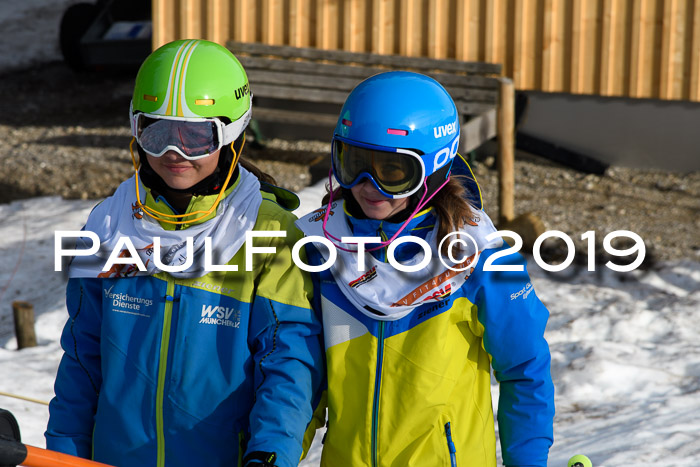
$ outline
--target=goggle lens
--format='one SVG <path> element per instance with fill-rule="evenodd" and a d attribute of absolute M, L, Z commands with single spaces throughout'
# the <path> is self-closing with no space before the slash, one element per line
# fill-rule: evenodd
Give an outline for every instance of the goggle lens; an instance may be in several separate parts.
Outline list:
<path fill-rule="evenodd" d="M 211 120 L 195 121 L 187 121 L 151 118 L 141 115 L 138 121 L 136 136 L 137 141 L 146 152 L 152 156 L 159 157 L 170 149 L 175 150 L 188 159 L 196 159 L 208 156 L 220 148 L 219 133 L 215 122 Z"/>
<path fill-rule="evenodd" d="M 332 157 L 335 170 L 335 175 L 339 182 L 347 187 L 354 185 L 363 174 L 368 174 L 382 190 L 391 195 L 399 195 L 410 191 L 421 184 L 423 176 L 422 166 L 418 158 L 408 154 L 371 149 L 355 146 L 336 139 L 334 145 Z"/>

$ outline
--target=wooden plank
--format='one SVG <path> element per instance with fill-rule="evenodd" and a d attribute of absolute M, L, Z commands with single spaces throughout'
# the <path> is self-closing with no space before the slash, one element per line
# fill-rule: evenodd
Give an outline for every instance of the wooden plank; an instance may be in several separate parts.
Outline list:
<path fill-rule="evenodd" d="M 618 55 L 617 50 L 622 44 L 615 41 L 616 35 L 616 19 L 619 14 L 619 6 L 617 0 L 603 0 L 602 23 L 601 55 L 600 88 L 600 94 L 607 96 L 613 95 L 614 71 L 614 63 Z"/>
<path fill-rule="evenodd" d="M 495 108 L 489 111 L 468 120 L 461 125 L 459 146 L 460 152 L 466 154 L 476 149 L 487 141 L 497 136 L 497 113 Z"/>
<path fill-rule="evenodd" d="M 179 4 L 180 20 L 180 31 L 188 38 L 203 38 L 202 32 L 203 20 L 201 13 L 201 0 L 180 0 Z"/>
<path fill-rule="evenodd" d="M 366 23 L 368 14 L 366 0 L 346 0 L 343 2 L 344 12 L 344 22 L 348 30 L 346 34 L 343 34 L 343 49 L 348 51 L 359 52 L 366 51 L 365 47 L 367 42 L 367 34 Z"/>
<path fill-rule="evenodd" d="M 446 58 L 448 49 L 448 39 L 447 35 L 449 30 L 449 0 L 429 0 L 428 5 L 428 56 L 432 58 Z"/>
<path fill-rule="evenodd" d="M 280 99 L 287 99 L 300 101 L 319 102 L 323 102 L 337 104 L 343 104 L 348 95 L 348 91 L 326 90 L 310 88 L 304 88 L 302 89 L 297 87 L 274 84 L 251 83 L 251 89 L 254 94 L 259 96 Z"/>
<path fill-rule="evenodd" d="M 311 0 L 290 0 L 290 6 L 289 37 L 290 45 L 298 47 L 307 47 L 311 44 L 310 37 L 311 26 L 310 28 L 311 19 Z"/>
<path fill-rule="evenodd" d="M 503 21 L 506 16 L 506 8 L 504 0 L 490 0 L 486 2 L 486 17 L 485 26 L 486 30 L 485 39 L 485 61 L 493 63 L 503 63 L 505 60 L 505 39 L 506 33 Z"/>
<path fill-rule="evenodd" d="M 229 20 L 229 2 L 226 0 L 208 0 L 206 13 L 207 27 L 207 32 L 206 37 L 210 40 L 223 45 L 228 38 L 230 25 Z"/>
<path fill-rule="evenodd" d="M 421 4 L 420 0 L 400 0 L 400 16 L 399 51 L 401 56 L 416 57 L 421 55 L 421 51 L 423 31 L 421 27 Z"/>
<path fill-rule="evenodd" d="M 251 87 L 254 94 L 261 97 L 290 100 L 336 104 L 343 104 L 349 93 L 345 91 L 316 89 L 312 88 L 287 87 L 282 85 L 258 84 L 253 83 Z M 464 101 L 457 98 L 455 102 L 459 112 L 464 115 L 478 115 L 494 108 L 494 103 L 490 102 L 486 102 Z"/>
<path fill-rule="evenodd" d="M 694 1 L 694 10 L 689 13 L 693 15 L 692 26 L 692 32 L 689 74 L 689 99 L 693 101 L 700 101 L 700 53 L 696 53 L 700 50 L 700 1 Z"/>
<path fill-rule="evenodd" d="M 381 72 L 389 71 L 389 68 L 370 67 L 341 65 L 315 62 L 282 60 L 258 57 L 238 56 L 240 62 L 248 72 L 255 69 L 271 71 L 279 71 L 296 73 L 319 74 L 328 76 L 351 77 L 361 80 Z M 460 75 L 435 72 L 421 72 L 432 77 L 445 86 L 459 86 L 497 90 L 499 86 L 497 78 L 474 75 Z"/>
<path fill-rule="evenodd" d="M 673 60 L 672 56 L 676 45 L 674 30 L 676 26 L 675 10 L 677 7 L 677 0 L 664 0 L 664 6 L 662 26 L 660 75 L 659 90 L 659 97 L 663 99 L 668 99 L 671 95 L 671 84 L 674 71 L 673 68 Z"/>
<path fill-rule="evenodd" d="M 317 0 L 317 15 L 318 19 L 317 26 L 317 46 L 321 49 L 338 49 L 340 46 L 338 34 L 343 25 L 339 21 L 340 8 L 339 10 L 338 0 Z"/>
<path fill-rule="evenodd" d="M 600 47 L 600 35 L 602 24 L 599 9 L 599 0 L 588 0 L 584 2 L 584 29 L 585 45 L 583 58 L 584 60 L 584 70 L 583 92 L 587 94 L 600 94 L 600 57 L 599 53 Z"/>
<path fill-rule="evenodd" d="M 246 42 L 247 41 L 255 41 L 257 30 L 256 26 L 257 4 L 256 0 L 233 0 L 233 7 L 231 10 L 232 17 L 231 21 L 233 34 L 232 37 L 234 40 Z"/>
<path fill-rule="evenodd" d="M 153 0 L 152 9 L 153 34 L 152 39 L 152 46 L 154 50 L 159 47 L 175 39 L 178 32 L 175 25 L 175 9 L 171 7 L 169 0 Z"/>
<path fill-rule="evenodd" d="M 629 86 L 629 95 L 632 97 L 641 97 L 643 93 L 642 86 L 642 71 L 641 67 L 642 62 L 641 58 L 644 41 L 644 36 L 647 30 L 642 20 L 642 13 L 645 7 L 646 0 L 640 0 L 633 3 L 632 12 L 630 47 L 630 57 Z"/>
<path fill-rule="evenodd" d="M 558 36 L 557 26 L 558 17 L 562 15 L 562 6 L 560 2 L 553 0 L 544 0 L 543 22 L 544 26 L 543 30 L 542 61 L 542 80 L 541 89 L 549 92 L 558 91 L 557 86 L 555 82 L 557 71 L 561 62 L 559 46 L 562 38 Z"/>
<path fill-rule="evenodd" d="M 536 63 L 535 42 L 536 9 L 534 7 L 534 0 L 521 0 L 516 2 L 514 12 L 514 23 L 513 66 L 512 75 L 515 85 L 519 89 L 535 89 L 535 81 L 534 64 Z"/>
<path fill-rule="evenodd" d="M 479 10 L 481 4 L 480 0 L 463 0 L 457 2 L 456 13 L 456 33 L 455 56 L 457 60 L 468 61 L 476 61 L 480 60 L 480 31 L 483 26 L 480 21 Z"/>
<path fill-rule="evenodd" d="M 269 85 L 277 86 L 284 91 L 284 97 L 291 98 L 299 93 L 306 93 L 309 89 L 323 91 L 342 91 L 347 94 L 360 82 L 356 79 L 304 74 L 295 74 L 287 72 L 274 72 L 254 70 L 248 70 L 248 76 L 253 92 L 258 94 L 260 86 Z M 496 104 L 499 94 L 494 90 L 475 89 L 473 88 L 445 86 L 454 100 L 490 103 Z M 273 95 L 264 94 L 265 97 L 280 97 L 280 92 Z"/>
<path fill-rule="evenodd" d="M 515 89 L 511 80 L 507 78 L 502 78 L 500 97 L 498 108 L 498 139 L 499 151 L 497 159 L 497 166 L 499 174 L 499 225 L 514 219 L 514 162 L 515 140 Z"/>
<path fill-rule="evenodd" d="M 372 39 L 371 52 L 378 54 L 393 54 L 397 52 L 394 46 L 394 39 L 396 32 L 395 26 L 394 4 L 394 0 L 374 0 L 373 4 L 372 17 L 373 21 L 372 26 Z"/>
<path fill-rule="evenodd" d="M 326 76 L 319 74 L 312 74 L 294 73 L 287 71 L 266 71 L 255 69 L 246 69 L 247 73 L 253 92 L 258 84 L 277 84 L 289 87 L 311 88 L 335 90 L 341 90 L 349 92 L 361 81 L 355 78 L 345 78 L 337 76 Z"/>
<path fill-rule="evenodd" d="M 445 59 L 432 59 L 424 57 L 409 57 L 397 55 L 384 55 L 336 50 L 324 50 L 312 48 L 300 48 L 288 46 L 273 46 L 257 43 L 246 43 L 230 41 L 226 45 L 234 54 L 271 55 L 286 58 L 302 58 L 314 60 L 328 60 L 343 63 L 361 63 L 365 65 L 382 65 L 394 67 L 404 67 L 428 70 L 438 69 L 445 72 L 462 72 L 489 75 L 500 75 L 501 65 L 492 63 L 474 62 L 468 62 Z"/>
<path fill-rule="evenodd" d="M 334 114 L 328 114 L 320 113 L 314 110 L 309 112 L 285 110 L 277 108 L 270 109 L 254 106 L 252 114 L 254 119 L 258 120 L 292 124 L 303 124 L 311 126 L 335 126 L 339 117 Z"/>
<path fill-rule="evenodd" d="M 584 43 L 583 32 L 583 8 L 582 4 L 583 0 L 573 0 L 571 31 L 572 29 L 571 64 L 571 76 L 570 91 L 577 94 L 583 92 L 583 71 L 584 67 L 582 62 L 583 58 Z"/>
<path fill-rule="evenodd" d="M 262 13 L 262 33 L 263 41 L 268 44 L 275 45 L 283 44 L 285 37 L 285 29 L 287 25 L 287 20 L 284 16 L 284 4 L 283 0 L 261 0 Z"/>

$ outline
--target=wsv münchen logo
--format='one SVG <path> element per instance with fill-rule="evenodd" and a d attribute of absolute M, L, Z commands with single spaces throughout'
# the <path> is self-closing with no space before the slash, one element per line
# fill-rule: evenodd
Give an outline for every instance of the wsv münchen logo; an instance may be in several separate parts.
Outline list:
<path fill-rule="evenodd" d="M 239 328 L 241 313 L 233 307 L 229 307 L 209 305 L 203 305 L 201 317 L 199 324 L 210 324 L 235 328 Z"/>

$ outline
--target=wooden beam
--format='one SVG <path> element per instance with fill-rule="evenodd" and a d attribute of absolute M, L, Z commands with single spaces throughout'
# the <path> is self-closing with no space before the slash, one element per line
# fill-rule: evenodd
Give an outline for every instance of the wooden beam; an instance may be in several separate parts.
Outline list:
<path fill-rule="evenodd" d="M 678 8 L 677 0 L 664 0 L 664 7 L 662 24 L 660 73 L 659 92 L 659 97 L 663 99 L 669 99 L 672 95 L 672 84 L 674 72 L 674 56 L 676 45 L 676 35 L 675 37 L 676 21 L 675 10 Z"/>
<path fill-rule="evenodd" d="M 318 48 L 332 50 L 340 48 L 339 37 L 339 32 L 342 27 L 338 18 L 340 12 L 338 0 L 317 0 L 318 17 L 317 26 L 317 32 Z"/>
<path fill-rule="evenodd" d="M 700 1 L 696 0 L 694 3 L 694 10 L 688 13 L 693 15 L 692 26 L 691 52 L 690 56 L 689 91 L 689 99 L 693 101 L 700 101 L 700 53 L 697 52 L 700 51 Z"/>
<path fill-rule="evenodd" d="M 573 0 L 572 13 L 572 22 L 571 26 L 572 32 L 571 74 L 570 92 L 578 94 L 583 92 L 583 82 L 584 78 L 583 74 L 584 66 L 583 62 L 584 50 L 583 23 L 583 7 L 582 2 L 585 0 Z"/>
<path fill-rule="evenodd" d="M 505 60 L 505 36 L 506 36 L 504 20 L 506 17 L 506 9 L 504 0 L 490 0 L 486 2 L 485 41 L 484 47 L 485 49 L 485 61 L 493 63 L 503 63 Z"/>
<path fill-rule="evenodd" d="M 368 32 L 366 27 L 367 15 L 368 14 L 366 0 L 346 0 L 343 2 L 344 10 L 344 22 L 347 30 L 343 37 L 343 49 L 348 51 L 359 52 L 365 51 L 367 40 L 367 36 Z"/>
<path fill-rule="evenodd" d="M 175 39 L 176 30 L 175 25 L 175 10 L 167 0 L 152 0 L 152 22 L 153 26 L 152 43 L 153 50 Z"/>
<path fill-rule="evenodd" d="M 279 45 L 284 44 L 285 34 L 285 29 L 287 26 L 287 18 L 284 17 L 284 0 L 262 0 L 262 36 L 265 43 L 273 45 Z"/>
<path fill-rule="evenodd" d="M 233 0 L 233 7 L 231 10 L 232 18 L 231 22 L 232 26 L 232 31 L 234 40 L 245 42 L 252 42 L 256 40 L 257 27 L 256 18 L 257 2 L 254 0 Z"/>
<path fill-rule="evenodd" d="M 310 0 L 290 0 L 290 18 L 289 25 L 290 31 L 289 35 L 290 41 L 290 45 L 298 47 L 309 47 L 311 44 L 310 36 L 311 8 Z"/>
<path fill-rule="evenodd" d="M 542 54 L 542 81 L 541 90 L 552 92 L 561 91 L 561 83 L 563 59 L 562 47 L 563 39 L 563 35 L 560 30 L 561 18 L 563 15 L 563 4 L 561 0 L 545 0 L 543 24 L 544 24 Z"/>
<path fill-rule="evenodd" d="M 365 65 L 371 65 L 395 67 L 408 67 L 429 70 L 439 70 L 447 72 L 460 72 L 487 75 L 495 75 L 500 74 L 502 67 L 498 64 L 479 62 L 467 62 L 445 59 L 432 59 L 424 57 L 411 57 L 396 55 L 383 55 L 360 52 L 351 52 L 340 50 L 321 50 L 314 48 L 299 48 L 287 46 L 269 46 L 265 44 L 229 41 L 226 46 L 235 53 L 258 55 L 273 55 L 283 58 L 302 58 L 312 60 L 331 60 L 340 63 L 361 63 Z"/>
<path fill-rule="evenodd" d="M 396 34 L 394 8 L 395 0 L 374 0 L 372 14 L 372 41 L 371 52 L 379 54 L 394 54 L 398 52 L 394 47 L 394 38 Z"/>
<path fill-rule="evenodd" d="M 449 30 L 449 0 L 429 0 L 428 5 L 428 56 L 432 58 L 446 58 L 448 49 L 448 39 L 447 35 Z"/>
<path fill-rule="evenodd" d="M 400 0 L 400 34 L 399 42 L 400 54 L 404 56 L 419 56 L 421 53 L 421 42 L 423 33 L 420 23 L 420 4 L 419 0 Z"/>
<path fill-rule="evenodd" d="M 12 301 L 12 306 L 17 344 L 18 350 L 29 347 L 33 347 L 37 345 L 37 340 L 34 325 L 34 309 L 31 303 L 23 301 Z"/>
<path fill-rule="evenodd" d="M 499 225 L 511 220 L 515 217 L 514 212 L 514 161 L 515 141 L 514 137 L 515 125 L 515 89 L 512 80 L 503 76 L 500 80 L 501 86 L 498 107 L 498 142 L 499 150 L 497 160 L 497 165 L 499 176 Z"/>
<path fill-rule="evenodd" d="M 228 0 L 208 0 L 207 4 L 208 6 L 206 13 L 207 26 L 206 37 L 213 42 L 224 45 L 228 39 L 230 34 L 229 11 L 230 6 Z"/>

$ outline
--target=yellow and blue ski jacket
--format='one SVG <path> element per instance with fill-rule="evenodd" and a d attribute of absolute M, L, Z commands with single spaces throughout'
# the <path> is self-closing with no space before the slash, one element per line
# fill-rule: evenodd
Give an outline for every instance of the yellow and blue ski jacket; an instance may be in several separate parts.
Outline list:
<path fill-rule="evenodd" d="M 474 270 L 459 290 L 449 292 L 441 301 L 421 305 L 402 318 L 392 321 L 374 319 L 357 310 L 342 293 L 329 270 L 314 274 L 315 306 L 322 311 L 327 364 L 328 418 L 321 465 L 325 467 L 454 466 L 490 467 L 496 465 L 496 444 L 489 374 L 492 367 L 500 388 L 497 416 L 504 464 L 508 466 L 546 466 L 549 448 L 553 440 L 554 391 L 550 373 L 550 353 L 544 334 L 548 312 L 533 290 L 527 272 L 487 272 L 483 270 L 484 262 L 501 248 L 483 251 Z M 357 219 L 347 215 L 355 236 L 391 238 L 400 225 L 367 219 Z M 435 223 L 435 216 L 430 209 L 414 217 L 401 235 L 426 236 Z M 395 251 L 400 262 L 414 255 L 416 246 L 409 243 Z M 325 261 L 315 247 L 308 245 L 309 264 L 320 265 Z M 524 258 L 516 254 L 497 260 L 493 264 L 525 264 Z M 384 260 L 385 249 L 372 253 Z"/>
<path fill-rule="evenodd" d="M 290 248 L 302 236 L 293 224 L 296 217 L 280 206 L 279 190 L 260 189 L 263 197 L 254 230 L 288 231 L 287 238 L 262 237 L 255 240 L 255 247 L 275 247 L 276 254 L 256 255 L 251 272 L 245 270 L 245 245 L 227 264 L 238 264 L 238 272 L 211 272 L 200 278 L 176 279 L 166 273 L 125 278 L 73 278 L 67 288 L 68 319 L 61 340 L 64 353 L 57 375 L 46 436 L 47 448 L 119 466 L 237 466 L 246 452 L 261 451 L 276 452 L 278 467 L 297 466 L 302 452 L 302 437 L 312 416 L 312 407 L 318 400 L 324 371 L 320 324 L 310 307 L 312 292 L 310 278 L 293 264 Z M 208 195 L 191 204 L 187 212 L 210 207 L 214 197 Z M 150 194 L 147 202 L 156 207 Z"/>

